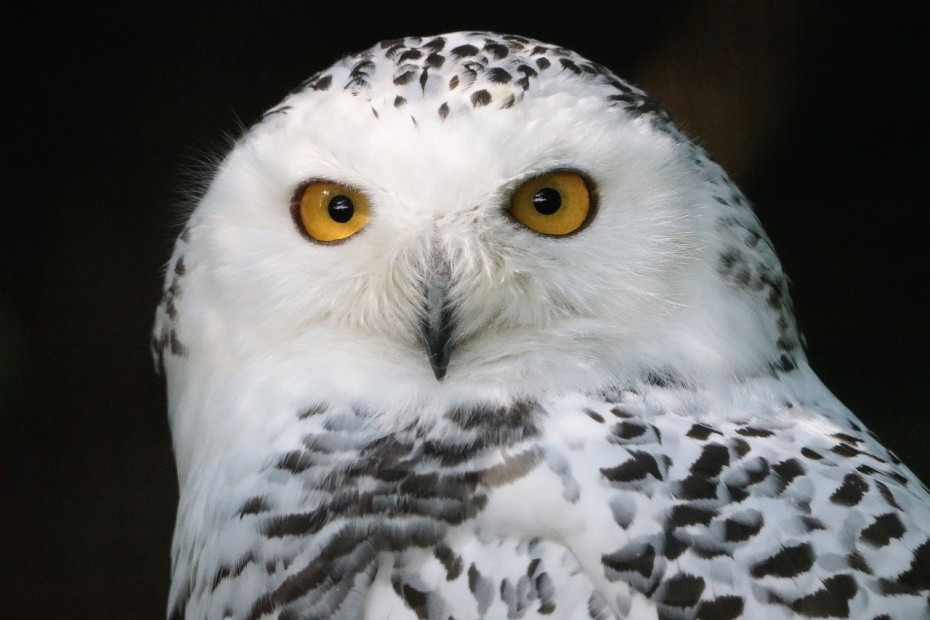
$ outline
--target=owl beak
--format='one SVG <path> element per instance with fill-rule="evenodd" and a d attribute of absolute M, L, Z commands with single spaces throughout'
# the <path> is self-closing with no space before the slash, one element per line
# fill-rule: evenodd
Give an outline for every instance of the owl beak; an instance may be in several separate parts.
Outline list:
<path fill-rule="evenodd" d="M 454 329 L 453 309 L 449 298 L 450 276 L 448 262 L 441 252 L 435 252 L 431 258 L 429 271 L 424 280 L 424 303 L 420 327 L 420 340 L 426 351 L 432 369 L 437 380 L 442 381 L 446 374 L 452 350 L 451 339 Z"/>

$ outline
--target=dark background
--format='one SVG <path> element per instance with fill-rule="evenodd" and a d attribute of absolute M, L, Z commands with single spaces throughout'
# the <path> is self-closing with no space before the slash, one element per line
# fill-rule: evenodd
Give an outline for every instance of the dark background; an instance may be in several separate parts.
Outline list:
<path fill-rule="evenodd" d="M 828 386 L 924 478 L 930 480 L 930 393 L 923 295 L 927 293 L 928 78 L 927 26 L 914 10 L 886 5 L 872 11 L 819 2 L 613 3 L 609 9 L 574 2 L 552 7 L 498 3 L 384 3 L 379 10 L 345 2 L 201 3 L 183 8 L 133 2 L 28 8 L 10 2 L 0 17 L 3 52 L 0 229 L 0 618 L 163 618 L 169 575 L 169 547 L 177 492 L 161 382 L 154 374 L 146 342 L 159 295 L 161 271 L 184 213 L 185 195 L 206 159 L 304 77 L 381 39 L 462 29 L 486 29 L 523 34 L 572 48 L 628 77 L 665 103 L 674 118 L 727 168 L 753 201 L 794 283 L 794 297 L 812 365 Z"/>

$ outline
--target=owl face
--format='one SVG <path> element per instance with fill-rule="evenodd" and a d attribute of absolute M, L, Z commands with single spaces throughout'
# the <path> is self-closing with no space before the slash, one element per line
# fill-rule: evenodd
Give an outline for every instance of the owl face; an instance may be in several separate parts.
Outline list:
<path fill-rule="evenodd" d="M 731 376 L 770 367 L 782 352 L 776 342 L 796 340 L 780 268 L 753 214 L 721 170 L 672 126 L 663 112 L 638 90 L 574 53 L 521 38 L 458 33 L 432 39 L 408 39 L 352 56 L 312 78 L 275 107 L 233 147 L 189 222 L 186 241 L 174 257 L 185 265 L 171 333 L 191 363 L 213 377 L 224 366 L 230 383 L 257 376 L 280 387 L 282 375 L 291 378 L 297 392 L 310 385 L 321 394 L 377 393 L 380 410 L 440 396 L 455 399 L 478 393 L 507 399 L 523 393 L 590 389 L 671 369 L 688 380 L 703 375 Z"/>
<path fill-rule="evenodd" d="M 597 337 L 627 340 L 669 314 L 682 300 L 698 249 L 695 236 L 703 215 L 688 198 L 696 182 L 682 169 L 677 143 L 653 130 L 647 121 L 630 122 L 621 110 L 610 110 L 602 97 L 578 98 L 559 92 L 503 111 L 487 107 L 443 118 L 427 109 L 433 102 L 386 107 L 343 92 L 321 100 L 309 96 L 248 135 L 225 163 L 201 209 L 216 290 L 247 345 L 262 348 L 320 338 L 319 331 L 342 338 L 366 337 L 425 374 L 432 372 L 423 350 L 424 331 L 442 331 L 450 350 L 443 366 L 449 376 L 487 371 L 503 355 L 509 365 L 540 346 L 561 346 L 594 329 Z M 586 212 L 564 232 L 547 233 L 546 220 L 558 219 L 533 206 L 551 192 L 563 219 L 572 199 L 587 202 Z M 333 224 L 333 199 L 347 200 L 356 211 L 344 239 L 314 238 L 306 227 Z M 294 208 L 303 200 L 320 206 L 317 218 Z M 518 219 L 525 206 L 540 222 Z M 325 185 L 327 199 L 306 197 Z M 559 179 L 576 182 L 576 188 L 558 188 Z M 497 348 L 502 336 L 507 339 L 506 351 Z"/>

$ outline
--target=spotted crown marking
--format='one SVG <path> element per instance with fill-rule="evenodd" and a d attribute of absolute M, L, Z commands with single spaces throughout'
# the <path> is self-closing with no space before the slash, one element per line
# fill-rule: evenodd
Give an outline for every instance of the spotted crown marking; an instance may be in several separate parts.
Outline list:
<path fill-rule="evenodd" d="M 385 41 L 368 50 L 349 57 L 335 66 L 304 81 L 291 94 L 328 91 L 340 88 L 357 96 L 371 95 L 377 82 L 379 93 L 385 88 L 384 75 L 389 72 L 391 84 L 396 91 L 393 107 L 401 108 L 409 101 L 426 97 L 439 101 L 434 111 L 445 120 L 454 109 L 480 108 L 490 106 L 506 109 L 520 102 L 539 80 L 570 75 L 585 83 L 604 87 L 604 95 L 613 105 L 622 107 L 633 117 L 647 115 L 658 129 L 663 129 L 670 125 L 669 117 L 655 101 L 599 64 L 587 60 L 570 50 L 518 36 L 476 32 L 433 37 L 426 40 L 416 37 Z M 263 116 L 288 112 L 288 99 L 271 109 Z M 468 105 L 457 105 L 464 100 Z"/>

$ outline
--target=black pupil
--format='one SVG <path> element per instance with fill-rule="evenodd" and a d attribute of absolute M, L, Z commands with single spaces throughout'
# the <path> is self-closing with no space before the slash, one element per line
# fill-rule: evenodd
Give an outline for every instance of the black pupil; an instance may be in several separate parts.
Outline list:
<path fill-rule="evenodd" d="M 338 223 L 345 223 L 352 219 L 354 212 L 354 205 L 349 197 L 342 195 L 337 195 L 330 200 L 328 206 L 328 213 L 333 220 Z"/>
<path fill-rule="evenodd" d="M 562 202 L 561 197 L 558 191 L 549 187 L 544 187 L 536 192 L 533 198 L 533 203 L 536 210 L 541 214 L 546 215 L 550 215 L 556 212 L 560 207 Z"/>

